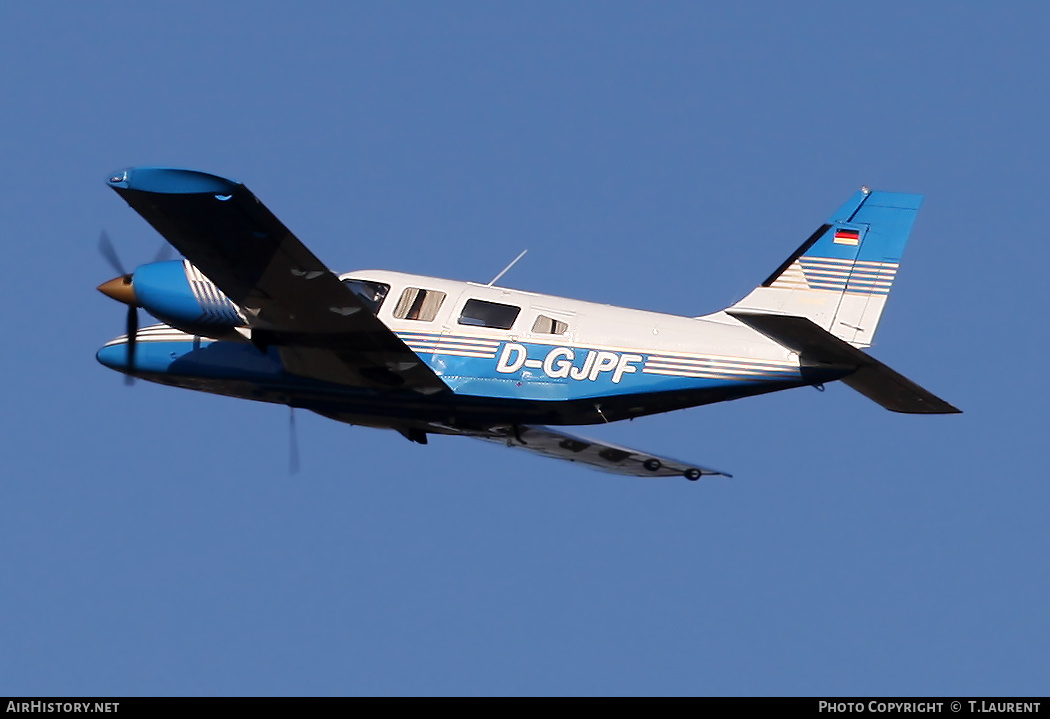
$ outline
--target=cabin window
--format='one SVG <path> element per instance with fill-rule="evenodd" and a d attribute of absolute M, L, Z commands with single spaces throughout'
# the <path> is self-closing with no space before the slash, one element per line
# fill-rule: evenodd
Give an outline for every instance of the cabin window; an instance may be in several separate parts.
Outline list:
<path fill-rule="evenodd" d="M 520 312 L 520 307 L 474 299 L 470 299 L 465 304 L 458 321 L 462 325 L 479 326 L 505 330 L 511 328 Z"/>
<path fill-rule="evenodd" d="M 377 314 L 390 289 L 389 285 L 382 283 L 365 280 L 353 279 L 347 279 L 342 281 L 362 302 L 373 314 Z"/>
<path fill-rule="evenodd" d="M 541 334 L 564 335 L 568 330 L 568 323 L 543 315 L 538 315 L 533 325 L 532 330 L 533 334 Z"/>
<path fill-rule="evenodd" d="M 393 313 L 394 318 L 424 321 L 430 321 L 434 320 L 446 296 L 445 292 L 408 287 L 404 290 Z"/>

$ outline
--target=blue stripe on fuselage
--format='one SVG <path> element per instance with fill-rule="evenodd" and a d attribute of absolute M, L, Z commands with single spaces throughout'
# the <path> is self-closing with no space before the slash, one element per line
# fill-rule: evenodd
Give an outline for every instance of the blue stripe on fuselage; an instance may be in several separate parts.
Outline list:
<path fill-rule="evenodd" d="M 692 389 L 762 381 L 801 380 L 797 366 L 777 362 L 726 358 L 702 358 L 673 355 L 524 342 L 508 342 L 464 335 L 434 335 L 428 339 L 419 333 L 401 333 L 401 337 L 457 394 L 497 398 L 552 401 Z M 492 348 L 474 348 L 469 344 L 490 341 Z"/>
<path fill-rule="evenodd" d="M 500 342 L 479 355 L 473 350 L 417 351 L 418 355 L 459 395 L 514 400 L 565 401 L 615 395 L 628 395 L 754 384 L 766 381 L 802 381 L 798 368 L 770 361 L 674 355 L 523 342 Z M 249 343 L 195 339 L 150 339 L 147 334 L 138 341 L 133 373 L 216 380 L 242 380 L 260 384 L 314 386 L 319 389 L 330 384 L 286 373 L 276 347 L 264 353 Z M 126 343 L 114 343 L 102 348 L 97 355 L 99 362 L 118 371 L 128 371 Z M 445 336 L 442 341 L 450 346 L 465 345 L 470 338 Z M 433 346 L 438 340 L 407 339 L 409 345 Z"/>

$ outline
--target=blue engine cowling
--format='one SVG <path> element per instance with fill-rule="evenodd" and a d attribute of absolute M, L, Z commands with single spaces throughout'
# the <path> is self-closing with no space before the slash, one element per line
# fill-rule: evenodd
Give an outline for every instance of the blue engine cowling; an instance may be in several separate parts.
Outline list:
<path fill-rule="evenodd" d="M 236 305 L 209 280 L 186 260 L 175 260 L 142 265 L 133 272 L 133 286 L 138 305 L 160 320 L 189 334 L 220 338 L 233 332 L 234 328 L 246 325 Z"/>

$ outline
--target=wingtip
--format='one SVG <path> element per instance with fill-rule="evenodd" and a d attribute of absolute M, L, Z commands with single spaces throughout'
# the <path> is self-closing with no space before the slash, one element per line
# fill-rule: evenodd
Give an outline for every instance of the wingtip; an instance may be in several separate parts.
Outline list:
<path fill-rule="evenodd" d="M 231 194 L 241 184 L 237 181 L 201 171 L 182 168 L 141 166 L 127 168 L 111 174 L 107 180 L 107 184 L 115 189 L 132 190 L 162 194 L 202 194 L 206 193 L 226 195 Z"/>

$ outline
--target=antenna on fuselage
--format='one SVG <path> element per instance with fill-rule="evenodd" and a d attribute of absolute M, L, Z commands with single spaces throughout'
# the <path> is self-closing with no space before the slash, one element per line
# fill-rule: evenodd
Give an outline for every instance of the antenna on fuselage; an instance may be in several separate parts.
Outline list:
<path fill-rule="evenodd" d="M 529 251 L 525 249 L 510 263 L 485 286 L 493 286 L 496 281 L 497 281 L 505 274 Z"/>

